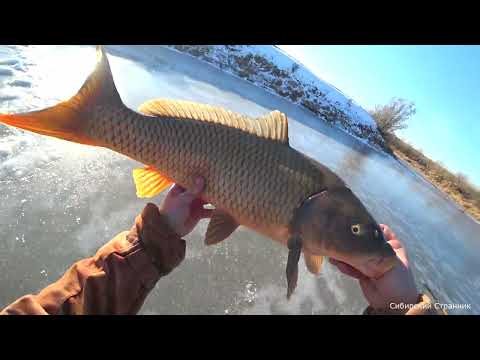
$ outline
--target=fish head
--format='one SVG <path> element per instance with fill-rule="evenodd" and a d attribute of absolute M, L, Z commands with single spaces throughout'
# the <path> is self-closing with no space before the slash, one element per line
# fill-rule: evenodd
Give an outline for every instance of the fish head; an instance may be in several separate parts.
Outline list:
<path fill-rule="evenodd" d="M 328 189 L 311 196 L 303 202 L 296 212 L 292 224 L 292 230 L 301 236 L 303 249 L 313 254 L 328 256 L 351 265 L 369 278 L 378 278 L 394 267 L 397 260 L 395 252 L 385 239 L 379 226 L 364 206 L 348 187 L 342 186 Z"/>

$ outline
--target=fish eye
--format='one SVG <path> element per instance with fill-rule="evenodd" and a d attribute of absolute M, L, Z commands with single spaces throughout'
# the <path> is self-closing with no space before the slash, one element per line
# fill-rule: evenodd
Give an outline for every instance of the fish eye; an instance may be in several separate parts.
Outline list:
<path fill-rule="evenodd" d="M 359 235 L 360 233 L 360 225 L 358 224 L 351 226 L 351 230 L 354 235 Z"/>

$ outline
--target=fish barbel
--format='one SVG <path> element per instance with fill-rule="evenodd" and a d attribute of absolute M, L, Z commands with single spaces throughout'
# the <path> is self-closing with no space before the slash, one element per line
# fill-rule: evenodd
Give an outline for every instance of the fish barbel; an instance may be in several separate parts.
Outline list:
<path fill-rule="evenodd" d="M 201 199 L 215 206 L 205 237 L 206 245 L 216 244 L 230 236 L 238 226 L 242 225 L 289 247 L 287 265 L 287 299 L 291 296 L 297 284 L 299 259 L 302 252 L 309 272 L 319 274 L 324 256 L 330 256 L 350 264 L 371 278 L 379 276 L 393 267 L 396 255 L 384 238 L 378 225 L 363 205 L 339 177 L 326 167 L 289 146 L 287 116 L 277 110 L 257 118 L 252 118 L 217 107 L 185 101 L 162 99 L 150 100 L 141 105 L 137 113 L 124 105 L 116 88 L 105 51 L 100 45 L 97 49 L 97 65 L 77 94 L 68 100 L 46 109 L 26 113 L 0 115 L 0 122 L 40 134 L 88 145 L 108 148 L 145 164 L 144 168 L 132 170 L 138 197 L 154 197 L 175 182 L 188 189 L 193 187 L 195 176 L 205 177 L 206 186 Z"/>

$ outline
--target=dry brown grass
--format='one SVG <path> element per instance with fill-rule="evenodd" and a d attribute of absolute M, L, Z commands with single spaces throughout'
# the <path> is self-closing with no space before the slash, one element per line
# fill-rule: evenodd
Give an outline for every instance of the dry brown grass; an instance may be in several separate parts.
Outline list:
<path fill-rule="evenodd" d="M 480 190 L 471 184 L 469 182 L 465 175 L 459 174 L 453 174 L 440 164 L 428 158 L 420 151 L 414 148 L 394 135 L 384 135 L 387 144 L 394 155 L 406 162 L 421 174 L 434 185 L 446 194 L 459 205 L 469 214 L 480 222 Z"/>

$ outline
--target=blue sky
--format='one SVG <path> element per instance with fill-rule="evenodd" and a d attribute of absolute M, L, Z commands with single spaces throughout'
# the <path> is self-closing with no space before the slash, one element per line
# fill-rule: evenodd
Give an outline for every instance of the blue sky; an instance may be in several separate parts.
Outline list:
<path fill-rule="evenodd" d="M 408 129 L 396 132 L 398 136 L 420 149 L 429 157 L 442 163 L 453 172 L 461 172 L 467 175 L 470 181 L 480 187 L 480 46 L 381 46 L 377 45 L 361 46 L 357 45 L 349 46 L 316 46 L 280 45 L 279 47 L 301 62 L 317 75 L 330 83 L 352 98 L 365 109 L 373 108 L 377 104 L 384 104 L 394 97 L 401 97 L 412 101 L 416 104 L 417 112 L 410 121 Z"/>

